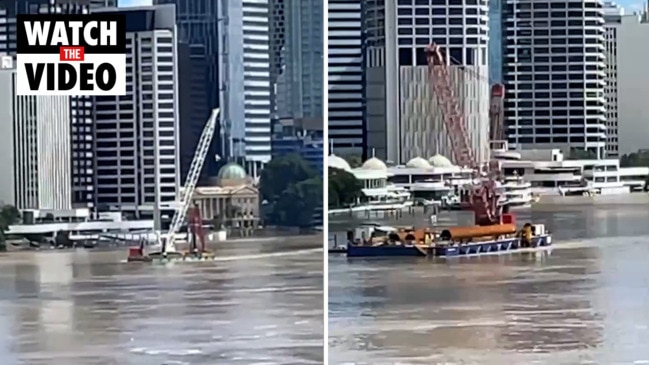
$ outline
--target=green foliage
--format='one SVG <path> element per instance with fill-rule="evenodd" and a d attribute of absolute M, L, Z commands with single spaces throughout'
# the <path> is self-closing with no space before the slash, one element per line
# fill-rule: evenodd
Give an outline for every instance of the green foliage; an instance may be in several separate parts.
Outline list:
<path fill-rule="evenodd" d="M 321 178 L 316 176 L 312 178 L 302 181 L 288 187 L 283 193 L 280 199 L 274 205 L 273 214 L 270 216 L 275 218 L 276 224 L 287 226 L 308 227 L 312 225 L 313 217 L 316 208 L 321 205 L 323 192 L 323 183 Z"/>
<path fill-rule="evenodd" d="M 350 156 L 345 156 L 344 158 L 349 164 L 351 168 L 356 168 L 361 167 L 363 162 L 361 156 L 357 155 L 348 155 Z"/>
<path fill-rule="evenodd" d="M 649 150 L 640 150 L 634 153 L 627 154 L 621 155 L 620 162 L 620 167 L 649 167 Z M 649 191 L 649 177 L 647 177 L 645 184 L 645 191 Z"/>
<path fill-rule="evenodd" d="M 344 207 L 352 205 L 359 199 L 363 197 L 362 188 L 362 183 L 352 174 L 343 170 L 335 168 L 329 168 L 328 171 L 328 204 L 330 208 Z"/>
<path fill-rule="evenodd" d="M 566 159 L 573 160 L 586 160 L 597 159 L 597 154 L 594 152 L 590 150 L 579 149 L 577 148 L 573 148 L 572 150 L 571 148 L 569 155 Z"/>
<path fill-rule="evenodd" d="M 3 205 L 0 209 L 0 251 L 6 251 L 6 246 L 5 242 L 6 240 L 6 233 L 9 227 L 20 222 L 20 213 L 16 207 L 9 205 Z"/>
<path fill-rule="evenodd" d="M 620 162 L 620 167 L 649 167 L 649 150 L 640 150 L 634 153 L 627 154 L 621 155 Z"/>
<path fill-rule="evenodd" d="M 259 186 L 262 199 L 268 202 L 269 206 L 267 220 L 269 224 L 280 226 L 301 227 L 307 227 L 313 224 L 312 219 L 316 210 L 322 203 L 323 186 L 322 179 L 310 165 L 300 155 L 293 154 L 274 158 L 264 168 L 261 173 Z"/>

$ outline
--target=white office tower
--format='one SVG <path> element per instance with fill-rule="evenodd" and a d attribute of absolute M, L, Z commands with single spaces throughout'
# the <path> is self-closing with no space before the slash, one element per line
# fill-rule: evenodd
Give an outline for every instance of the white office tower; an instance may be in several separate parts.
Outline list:
<path fill-rule="evenodd" d="M 488 0 L 384 0 L 365 4 L 364 15 L 366 43 L 366 115 L 368 148 L 375 151 L 377 156 L 398 163 L 404 163 L 414 157 L 428 158 L 439 153 L 452 158 L 453 154 L 443 118 L 444 111 L 430 87 L 425 49 L 432 41 L 443 48 L 449 63 L 450 79 L 457 104 L 464 115 L 471 146 L 478 162 L 486 162 L 489 154 L 489 135 L 488 26 Z"/>
<path fill-rule="evenodd" d="M 503 79 L 506 88 L 505 107 L 505 116 L 510 146 L 521 149 L 536 148 L 561 148 L 565 153 L 573 149 L 590 151 L 601 157 L 605 151 L 606 137 L 606 56 L 603 2 L 599 0 L 507 0 L 503 8 L 503 30 L 506 35 L 503 39 L 505 49 L 503 55 Z"/>
<path fill-rule="evenodd" d="M 0 158 L 3 172 L 0 176 L 0 201 L 6 204 L 11 204 L 20 209 L 67 210 L 72 208 L 72 166 L 70 130 L 70 101 L 68 96 L 17 96 L 16 91 L 16 72 L 10 68 L 0 69 L 0 117 L 3 122 L 0 126 Z"/>
<path fill-rule="evenodd" d="M 269 21 L 270 13 L 268 0 L 249 0 L 237 1 L 221 0 L 218 7 L 220 20 L 218 24 L 219 42 L 219 57 L 221 124 L 225 149 L 225 155 L 245 165 L 247 172 L 256 177 L 261 167 L 271 159 L 271 102 Z"/>
<path fill-rule="evenodd" d="M 95 155 L 96 159 L 97 207 L 107 206 L 147 217 L 152 215 L 157 201 L 161 206 L 175 201 L 180 184 L 178 114 L 177 37 L 175 27 L 175 8 L 172 4 L 155 6 L 109 10 L 125 14 L 129 28 L 126 35 L 127 47 L 127 64 L 126 95 L 117 97 L 96 97 Z"/>
<path fill-rule="evenodd" d="M 606 118 L 607 135 L 605 148 L 607 157 L 615 158 L 619 155 L 618 151 L 619 147 L 618 138 L 618 74 L 617 66 L 618 46 L 618 33 L 624 13 L 624 9 L 615 3 L 609 2 L 604 3 L 604 9 L 606 48 L 606 78 L 605 95 L 607 103 Z"/>
<path fill-rule="evenodd" d="M 643 45 L 649 44 L 649 15 L 646 10 L 639 14 L 630 14 L 619 17 L 619 24 L 606 23 L 616 35 L 615 44 L 607 44 L 607 47 L 616 48 L 615 59 L 610 59 L 609 68 L 615 72 L 616 94 L 615 106 L 617 111 L 617 141 L 619 155 L 634 153 L 641 149 L 649 149 L 649 140 L 645 137 L 649 136 L 649 126 L 647 108 L 647 104 L 649 100 L 649 74 L 646 69 L 646 60 L 649 55 L 649 49 Z"/>
<path fill-rule="evenodd" d="M 335 154 L 341 156 L 362 156 L 365 146 L 365 134 L 363 122 L 364 105 L 363 100 L 363 71 L 362 17 L 361 0 L 328 0 L 328 7 L 328 135 Z"/>

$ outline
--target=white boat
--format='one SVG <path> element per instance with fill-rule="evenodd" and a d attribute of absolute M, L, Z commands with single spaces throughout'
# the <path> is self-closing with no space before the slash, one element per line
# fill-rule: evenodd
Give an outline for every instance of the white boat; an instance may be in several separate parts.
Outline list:
<path fill-rule="evenodd" d="M 510 208 L 525 208 L 530 207 L 533 201 L 531 187 L 531 183 L 527 182 L 520 176 L 515 175 L 513 176 L 505 176 L 501 185 L 504 191 L 504 200 L 503 204 L 508 206 Z"/>
<path fill-rule="evenodd" d="M 443 205 L 446 198 L 454 194 L 454 188 L 449 186 L 443 181 L 431 181 L 416 182 L 410 186 L 410 192 L 415 201 L 422 202 L 426 205 Z"/>

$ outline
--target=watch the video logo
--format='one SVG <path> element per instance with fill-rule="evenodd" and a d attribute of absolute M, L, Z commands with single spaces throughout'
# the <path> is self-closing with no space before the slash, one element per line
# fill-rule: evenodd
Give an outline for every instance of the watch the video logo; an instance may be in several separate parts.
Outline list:
<path fill-rule="evenodd" d="M 50 15 L 17 15 L 17 55 L 16 62 L 18 95 L 126 95 L 126 44 L 125 17 L 121 14 L 85 14 L 71 15 L 54 14 Z"/>

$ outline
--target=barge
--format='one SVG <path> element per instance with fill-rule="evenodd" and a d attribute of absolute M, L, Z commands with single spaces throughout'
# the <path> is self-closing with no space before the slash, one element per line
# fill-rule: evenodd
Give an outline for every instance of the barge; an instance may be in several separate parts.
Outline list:
<path fill-rule="evenodd" d="M 158 263 L 179 262 L 191 262 L 212 261 L 216 258 L 213 252 L 207 250 L 204 233 L 203 234 L 202 220 L 198 211 L 198 207 L 194 207 L 188 227 L 188 231 L 189 247 L 187 251 L 177 251 L 173 238 L 173 234 L 169 234 L 166 238 L 159 237 L 160 249 L 152 252 L 146 252 L 146 239 L 141 239 L 138 246 L 129 247 L 128 252 L 127 262 L 154 262 Z"/>
<path fill-rule="evenodd" d="M 438 230 L 426 228 L 418 229 L 411 227 L 400 228 L 368 225 L 359 227 L 353 232 L 348 232 L 347 257 L 449 257 L 477 255 L 499 252 L 511 252 L 522 249 L 549 247 L 552 243 L 552 236 L 543 224 L 526 223 L 521 229 L 517 228 L 512 217 L 506 220 L 510 222 L 484 226 L 452 227 Z"/>

